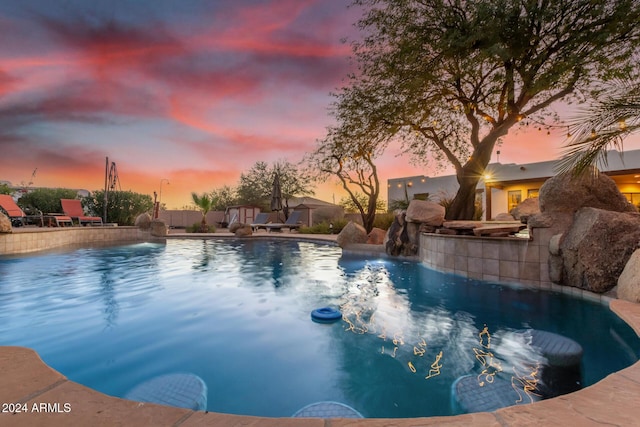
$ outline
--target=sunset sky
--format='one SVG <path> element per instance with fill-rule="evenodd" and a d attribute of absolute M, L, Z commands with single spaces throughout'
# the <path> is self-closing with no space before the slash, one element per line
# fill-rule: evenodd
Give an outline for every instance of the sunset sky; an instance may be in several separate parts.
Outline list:
<path fill-rule="evenodd" d="M 162 183 L 162 201 L 171 209 L 189 204 L 191 191 L 202 193 L 224 185 L 236 186 L 240 175 L 259 160 L 271 162 L 282 158 L 297 164 L 306 152 L 311 151 L 331 121 L 328 112 L 332 92 L 338 88 L 349 69 L 350 46 L 340 40 L 358 35 L 353 26 L 360 12 L 347 6 L 350 0 L 157 0 L 151 1 L 23 0 L 0 2 L 0 179 L 17 185 L 31 181 L 32 172 L 37 168 L 33 186 L 79 188 L 93 190 L 104 188 L 105 158 L 116 163 L 122 189 L 153 195 Z M 549 135 L 532 127 L 529 131 L 509 135 L 501 149 L 500 161 L 523 163 L 557 158 L 565 131 Z M 409 160 L 393 148 L 380 163 L 380 179 L 421 174 L 433 175 L 432 171 L 409 165 Z M 334 183 L 317 187 L 316 196 L 327 201 L 338 200 L 344 195 Z"/>

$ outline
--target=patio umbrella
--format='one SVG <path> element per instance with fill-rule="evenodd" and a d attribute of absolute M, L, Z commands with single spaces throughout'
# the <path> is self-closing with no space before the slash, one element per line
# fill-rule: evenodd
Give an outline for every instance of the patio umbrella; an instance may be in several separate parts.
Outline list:
<path fill-rule="evenodd" d="M 274 177 L 272 193 L 271 202 L 270 206 L 272 211 L 278 212 L 282 210 L 282 195 L 280 183 L 279 175 L 277 172 Z"/>

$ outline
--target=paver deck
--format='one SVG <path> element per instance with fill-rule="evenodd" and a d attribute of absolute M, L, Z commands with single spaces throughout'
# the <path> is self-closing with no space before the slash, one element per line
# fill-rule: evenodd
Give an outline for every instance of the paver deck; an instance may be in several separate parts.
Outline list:
<path fill-rule="evenodd" d="M 640 362 L 610 375 L 594 385 L 570 394 L 530 404 L 500 409 L 490 413 L 485 412 L 457 416 L 405 419 L 330 419 L 268 418 L 199 412 L 148 403 L 139 403 L 105 395 L 69 380 L 58 372 L 47 366 L 33 350 L 20 347 L 5 346 L 0 348 L 0 426 L 115 426 L 241 426 L 290 427 L 307 426 L 314 427 L 451 426 L 596 426 L 629 426 L 640 425 L 640 406 L 637 401 L 640 394 Z M 640 305 L 620 300 L 611 300 L 610 307 L 640 335 Z M 306 235 L 291 233 L 293 237 L 302 238 Z M 308 239 L 315 239 L 319 236 L 309 234 Z M 330 241 L 335 236 L 327 236 Z"/>

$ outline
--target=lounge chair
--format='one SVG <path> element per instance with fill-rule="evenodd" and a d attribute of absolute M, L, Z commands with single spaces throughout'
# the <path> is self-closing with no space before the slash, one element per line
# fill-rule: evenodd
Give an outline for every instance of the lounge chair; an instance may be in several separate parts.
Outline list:
<path fill-rule="evenodd" d="M 282 223 L 275 223 L 265 224 L 263 228 L 266 228 L 268 232 L 273 231 L 279 231 L 283 228 L 287 228 L 291 231 L 300 228 L 302 224 L 298 223 L 302 212 L 298 211 L 293 211 L 290 215 L 286 222 Z"/>
<path fill-rule="evenodd" d="M 2 194 L 4 195 L 0 195 L 0 207 L 3 213 L 5 213 L 9 218 L 13 227 L 18 227 L 22 226 L 26 224 L 26 216 L 22 210 L 18 206 L 10 195 L 6 195 Z"/>
<path fill-rule="evenodd" d="M 268 213 L 258 213 L 255 218 L 253 222 L 250 225 L 253 231 L 256 232 L 261 228 L 266 228 L 267 222 L 270 214 Z"/>
<path fill-rule="evenodd" d="M 18 227 L 26 225 L 28 220 L 32 221 L 35 220 L 40 222 L 40 225 L 42 225 L 42 214 L 32 215 L 26 215 L 20 207 L 18 206 L 10 195 L 6 195 L 2 194 L 4 195 L 0 195 L 0 210 L 4 212 L 9 218 L 13 227 Z"/>
<path fill-rule="evenodd" d="M 55 225 L 56 227 L 73 226 L 73 222 L 71 217 L 62 214 L 54 213 L 48 213 L 43 215 L 42 220 L 43 226 L 45 225 L 51 227 Z"/>
<path fill-rule="evenodd" d="M 77 221 L 79 225 L 103 225 L 102 218 L 98 217 L 86 216 L 82 207 L 80 200 L 76 199 L 61 199 L 62 208 L 65 214 L 66 215 Z"/>

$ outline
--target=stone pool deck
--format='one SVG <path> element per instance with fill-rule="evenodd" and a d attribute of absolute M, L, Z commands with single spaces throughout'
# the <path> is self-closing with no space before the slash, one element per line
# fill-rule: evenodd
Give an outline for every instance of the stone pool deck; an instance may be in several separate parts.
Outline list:
<path fill-rule="evenodd" d="M 558 426 L 562 425 L 597 426 L 627 426 L 640 425 L 640 406 L 637 402 L 640 395 L 640 362 L 608 376 L 598 383 L 577 392 L 532 404 L 501 409 L 491 413 L 479 413 L 456 416 L 404 419 L 322 419 L 266 418 L 199 412 L 147 403 L 139 403 L 105 395 L 69 380 L 58 372 L 47 366 L 33 350 L 20 347 L 5 346 L 0 348 L 0 425 L 21 426 L 56 426 L 79 425 L 104 426 L 262 426 L 372 427 L 391 426 L 399 427 L 420 426 Z M 640 335 L 640 305 L 613 299 L 609 306 Z M 292 238 L 314 241 L 322 239 L 335 240 L 335 236 L 302 235 L 295 233 L 283 233 L 278 236 L 260 232 L 258 236 Z M 171 237 L 187 237 L 172 233 Z M 355 247 L 354 252 L 366 249 Z M 190 234 L 188 237 L 203 237 Z"/>

